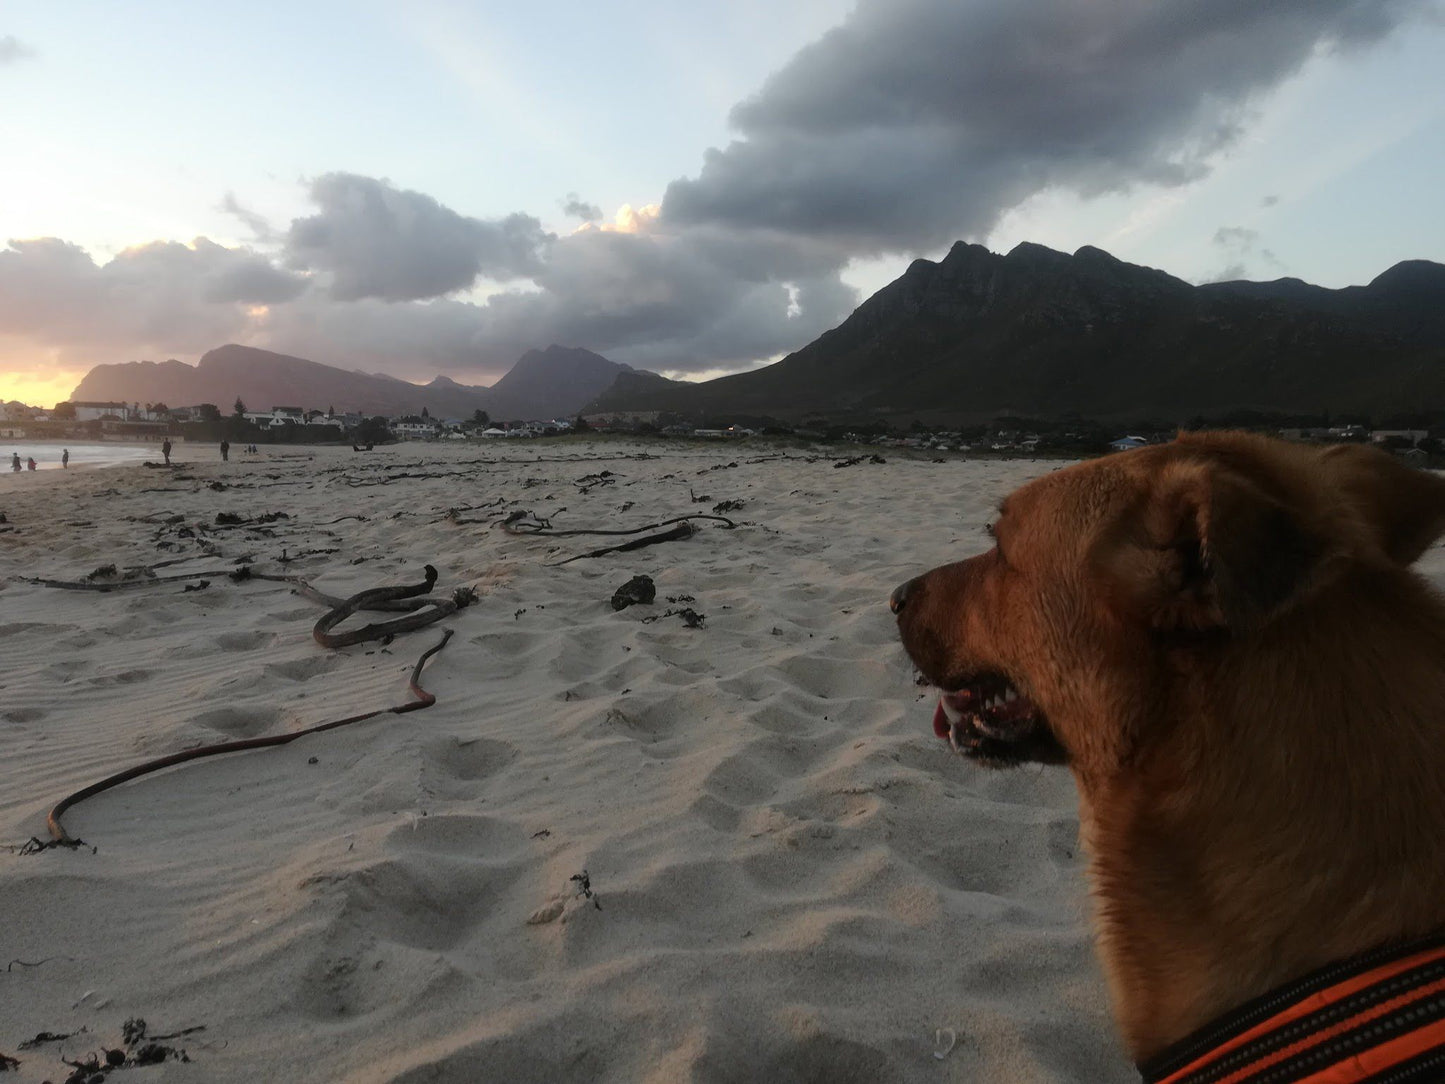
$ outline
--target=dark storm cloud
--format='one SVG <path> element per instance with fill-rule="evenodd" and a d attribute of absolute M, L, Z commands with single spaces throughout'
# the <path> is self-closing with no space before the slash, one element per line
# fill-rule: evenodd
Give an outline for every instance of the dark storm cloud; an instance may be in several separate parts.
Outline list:
<path fill-rule="evenodd" d="M 569 192 L 563 202 L 563 210 L 566 215 L 578 218 L 585 222 L 597 222 L 603 218 L 603 212 L 599 206 L 584 201 L 574 192 Z"/>
<path fill-rule="evenodd" d="M 37 55 L 35 51 L 12 35 L 0 36 L 0 66 L 11 64 L 23 60 L 33 58 Z"/>
<path fill-rule="evenodd" d="M 536 220 L 517 215 L 490 224 L 467 218 L 429 198 L 367 177 L 333 174 L 312 185 L 320 213 L 293 221 L 285 241 L 288 263 L 330 276 L 329 303 L 348 302 L 333 319 L 323 298 L 311 295 L 298 305 L 279 307 L 268 317 L 266 334 L 281 348 L 323 359 L 338 352 L 384 360 L 379 351 L 420 364 L 442 342 L 458 352 L 447 367 L 470 366 L 499 375 L 524 351 L 551 342 L 582 345 L 620 361 L 672 369 L 740 366 L 799 346 L 845 317 L 858 298 L 838 277 L 849 253 L 839 246 L 771 231 L 720 229 L 705 225 L 663 230 L 649 214 L 634 215 L 635 231 L 587 227 L 564 237 L 544 234 Z M 496 293 L 479 305 L 443 298 L 479 279 L 527 278 L 527 286 Z M 569 193 L 567 210 L 601 217 L 600 211 Z M 383 304 L 430 297 L 426 305 Z"/>
<path fill-rule="evenodd" d="M 833 272 L 810 271 L 785 281 L 771 277 L 757 260 L 751 268 L 730 245 L 712 243 L 705 230 L 682 236 L 588 230 L 557 240 L 534 279 L 537 290 L 498 292 L 481 305 L 446 299 L 420 304 L 390 304 L 371 299 L 342 304 L 312 295 L 271 311 L 264 332 L 266 346 L 336 364 L 398 371 L 388 360 L 405 357 L 414 368 L 402 375 L 430 376 L 439 368 L 476 373 L 479 380 L 500 375 L 526 350 L 553 342 L 582 345 L 617 361 L 653 368 L 690 369 L 739 366 L 795 348 L 840 321 L 857 302 L 856 293 Z M 793 258 L 793 269 L 802 272 L 807 261 Z"/>
<path fill-rule="evenodd" d="M 470 287 L 480 276 L 502 282 L 531 275 L 539 266 L 545 246 L 553 239 L 535 218 L 517 213 L 492 222 L 461 216 L 423 193 L 397 189 L 386 181 L 345 173 L 331 173 L 314 180 L 310 194 L 321 209 L 317 215 L 293 220 L 285 243 L 291 266 L 329 274 L 331 294 L 340 301 L 372 298 L 399 302 L 437 297 Z"/>
<path fill-rule="evenodd" d="M 494 327 L 514 329 L 511 338 L 530 325 L 530 335 L 539 340 L 604 344 L 589 347 L 625 362 L 676 369 L 736 366 L 799 346 L 845 317 L 856 302 L 856 293 L 838 278 L 839 261 L 821 258 L 786 239 L 740 239 L 701 229 L 671 233 L 650 229 L 635 233 L 583 231 L 554 246 L 545 267 L 534 279 L 542 294 L 490 299 Z M 790 315 L 791 287 L 797 292 L 799 311 Z"/>
<path fill-rule="evenodd" d="M 741 139 L 707 153 L 700 175 L 670 184 L 663 205 L 663 219 L 677 223 L 712 222 L 846 240 L 859 255 L 935 248 L 958 236 L 984 237 L 1005 211 L 1044 188 L 1064 187 L 1088 196 L 1148 183 L 1178 186 L 1207 172 L 1210 156 L 1238 137 L 1253 99 L 1297 70 L 1316 50 L 1369 43 L 1430 4 L 1425 0 L 1179 0 L 863 0 L 846 22 L 800 52 L 752 97 L 735 107 L 730 118 Z"/>
<path fill-rule="evenodd" d="M 240 303 L 250 305 L 272 305 L 293 301 L 306 291 L 308 283 L 304 277 L 279 269 L 263 256 L 250 255 L 233 259 L 210 272 L 205 281 L 203 296 L 205 301 L 219 303 Z"/>

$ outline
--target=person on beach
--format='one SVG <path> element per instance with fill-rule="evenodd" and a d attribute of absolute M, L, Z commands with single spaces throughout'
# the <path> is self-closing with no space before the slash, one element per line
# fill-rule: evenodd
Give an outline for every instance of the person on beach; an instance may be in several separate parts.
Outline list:
<path fill-rule="evenodd" d="M 68 448 L 63 449 L 61 460 L 63 469 L 68 469 L 68 463 L 70 458 Z"/>
<path fill-rule="evenodd" d="M 171 442 L 168 438 L 163 441 L 161 449 L 164 459 L 165 464 L 169 467 L 172 448 Z"/>
<path fill-rule="evenodd" d="M 35 460 L 33 456 L 27 458 L 27 466 L 29 471 L 34 471 L 38 468 Z"/>
<path fill-rule="evenodd" d="M 222 440 L 219 446 L 220 453 L 223 461 L 228 461 L 230 446 L 228 441 Z"/>
<path fill-rule="evenodd" d="M 17 453 L 12 453 L 12 457 L 11 468 L 13 472 L 20 472 L 22 468 L 20 459 Z"/>

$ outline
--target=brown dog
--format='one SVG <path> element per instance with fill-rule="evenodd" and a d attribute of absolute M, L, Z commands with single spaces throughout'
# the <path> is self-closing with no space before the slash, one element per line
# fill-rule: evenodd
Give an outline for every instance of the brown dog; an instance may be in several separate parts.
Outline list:
<path fill-rule="evenodd" d="M 1126 1048 L 1142 1062 L 1231 1009 L 1327 964 L 1445 928 L 1445 602 L 1409 567 L 1445 528 L 1445 481 L 1363 446 L 1313 448 L 1240 433 L 1212 433 L 1081 463 L 1035 480 L 1006 498 L 994 528 L 994 549 L 931 571 L 897 588 L 891 601 L 907 653 L 942 694 L 934 724 L 965 755 L 990 766 L 1036 761 L 1067 764 L 1076 778 L 1095 905 L 1099 953 Z"/>

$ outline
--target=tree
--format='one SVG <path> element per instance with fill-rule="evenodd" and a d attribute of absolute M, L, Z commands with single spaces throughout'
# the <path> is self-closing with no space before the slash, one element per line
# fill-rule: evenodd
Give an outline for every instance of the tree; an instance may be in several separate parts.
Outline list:
<path fill-rule="evenodd" d="M 334 410 L 334 406 L 329 406 L 326 416 L 329 418 L 334 418 L 335 413 Z"/>
<path fill-rule="evenodd" d="M 238 417 L 244 415 L 247 410 L 246 406 L 241 398 L 238 395 L 233 407 L 233 414 Z"/>
<path fill-rule="evenodd" d="M 479 408 L 474 410 L 472 421 L 476 426 L 484 428 L 488 426 L 490 422 L 489 414 L 484 410 Z"/>
<path fill-rule="evenodd" d="M 429 420 L 430 417 L 428 409 L 425 405 L 421 412 L 421 418 L 424 420 Z"/>
<path fill-rule="evenodd" d="M 196 407 L 202 421 L 207 422 L 218 422 L 223 418 L 217 405 L 209 403 L 201 403 Z"/>
<path fill-rule="evenodd" d="M 580 413 L 575 419 L 573 428 L 574 432 L 585 432 L 590 431 L 592 427 L 586 421 Z"/>
<path fill-rule="evenodd" d="M 165 415 L 169 413 L 169 408 L 167 404 L 163 402 L 157 402 L 148 407 L 152 414 L 156 414 Z"/>
<path fill-rule="evenodd" d="M 57 403 L 51 413 L 57 420 L 68 420 L 73 421 L 76 417 L 76 410 L 73 402 L 68 401 Z"/>

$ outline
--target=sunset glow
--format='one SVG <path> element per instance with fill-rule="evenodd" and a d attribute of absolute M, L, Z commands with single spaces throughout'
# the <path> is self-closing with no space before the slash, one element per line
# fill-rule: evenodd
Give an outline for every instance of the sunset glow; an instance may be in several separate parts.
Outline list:
<path fill-rule="evenodd" d="M 56 403 L 69 400 L 73 390 L 85 375 L 86 370 L 59 369 L 45 373 L 8 371 L 0 367 L 0 402 L 16 401 L 50 410 Z"/>

